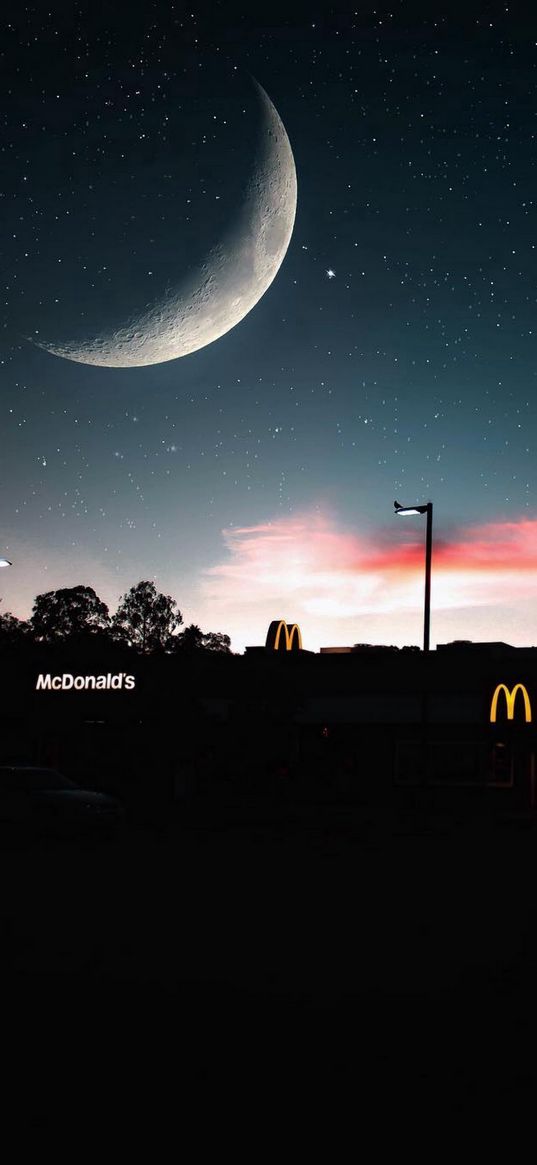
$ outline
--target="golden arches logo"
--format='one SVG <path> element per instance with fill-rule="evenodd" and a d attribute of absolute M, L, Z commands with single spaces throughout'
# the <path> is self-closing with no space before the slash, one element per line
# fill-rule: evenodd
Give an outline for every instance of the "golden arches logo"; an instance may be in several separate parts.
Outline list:
<path fill-rule="evenodd" d="M 523 684 L 517 683 L 510 691 L 504 683 L 497 685 L 492 698 L 490 712 L 490 722 L 495 723 L 497 719 L 497 709 L 500 692 L 505 695 L 507 715 L 507 720 L 513 720 L 515 707 L 516 698 L 519 691 L 521 692 L 524 704 L 525 722 L 528 723 L 532 721 L 532 716 L 530 699 L 526 688 Z"/>
<path fill-rule="evenodd" d="M 266 640 L 266 646 L 267 650 L 288 652 L 293 651 L 302 650 L 302 640 L 300 628 L 297 624 L 287 624 L 284 619 L 272 621 L 269 627 Z"/>

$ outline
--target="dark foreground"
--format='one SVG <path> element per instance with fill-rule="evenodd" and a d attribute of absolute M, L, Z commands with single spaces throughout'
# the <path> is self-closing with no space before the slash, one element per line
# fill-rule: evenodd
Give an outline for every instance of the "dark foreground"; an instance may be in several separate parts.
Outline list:
<path fill-rule="evenodd" d="M 271 1127 L 307 1100 L 310 1128 L 335 1104 L 351 1110 L 357 1123 L 392 1122 L 401 1131 L 439 1115 L 449 1123 L 460 1114 L 483 1114 L 487 1122 L 530 1111 L 535 1087 L 535 987 L 537 972 L 537 825 L 529 818 L 465 822 L 446 817 L 387 816 L 344 806 L 227 806 L 177 809 L 169 822 L 128 828 L 119 842 L 53 842 L 5 847 L 1 855 L 3 1058 L 10 1068 L 6 1107 L 40 1129 L 112 1119 L 132 1131 L 144 1124 L 181 1126 L 196 1104 L 206 1112 L 199 1137 L 217 1106 L 240 1128 L 258 1105 L 269 1108 Z"/>

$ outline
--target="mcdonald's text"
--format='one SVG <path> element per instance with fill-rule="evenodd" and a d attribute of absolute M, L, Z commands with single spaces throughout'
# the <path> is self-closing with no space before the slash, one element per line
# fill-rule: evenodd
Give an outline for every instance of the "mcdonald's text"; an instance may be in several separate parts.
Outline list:
<path fill-rule="evenodd" d="M 36 683 L 36 690 L 59 691 L 73 690 L 77 691 L 98 690 L 125 690 L 130 691 L 135 688 L 135 676 L 123 672 L 115 674 L 111 673 L 99 675 L 75 675 L 66 672 L 61 675 L 39 674 Z"/>

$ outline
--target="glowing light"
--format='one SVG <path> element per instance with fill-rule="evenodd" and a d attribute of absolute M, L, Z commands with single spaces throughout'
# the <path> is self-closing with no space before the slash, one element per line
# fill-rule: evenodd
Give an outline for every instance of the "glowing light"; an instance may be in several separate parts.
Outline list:
<path fill-rule="evenodd" d="M 492 698 L 490 713 L 490 722 L 495 723 L 497 719 L 497 706 L 500 693 L 504 693 L 506 702 L 507 716 L 507 720 L 513 720 L 516 697 L 519 691 L 521 692 L 523 697 L 526 723 L 531 722 L 532 718 L 531 705 L 528 693 L 524 685 L 518 682 L 511 691 L 510 691 L 504 683 L 497 685 Z"/>
<path fill-rule="evenodd" d="M 302 650 L 302 640 L 300 628 L 297 624 L 288 625 L 284 620 L 274 620 L 269 627 L 266 640 L 266 648 L 269 650 L 279 651 L 282 633 L 284 634 L 285 651 Z"/>

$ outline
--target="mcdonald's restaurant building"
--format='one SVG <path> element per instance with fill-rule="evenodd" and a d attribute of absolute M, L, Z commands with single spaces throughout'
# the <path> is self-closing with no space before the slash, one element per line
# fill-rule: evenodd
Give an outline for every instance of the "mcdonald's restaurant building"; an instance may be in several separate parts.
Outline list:
<path fill-rule="evenodd" d="M 80 651 L 35 648 L 2 655 L 1 753 L 3 762 L 22 760 L 56 765 L 78 780 L 117 792 L 128 801 L 156 798 L 165 803 L 174 797 L 225 789 L 248 795 L 287 787 L 299 797 L 334 795 L 375 802 L 459 799 L 530 809 L 537 805 L 536 772 L 537 732 L 537 648 L 516 649 L 504 644 L 451 643 L 427 654 L 415 649 L 362 647 L 327 649 L 315 654 L 304 650 L 299 631 L 279 620 L 272 624 L 265 644 L 240 656 L 217 653 L 144 657 L 97 644 Z"/>

